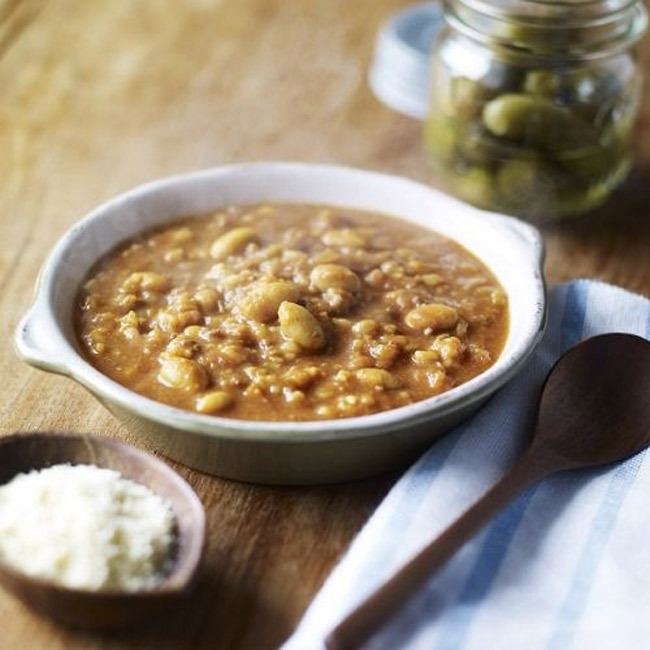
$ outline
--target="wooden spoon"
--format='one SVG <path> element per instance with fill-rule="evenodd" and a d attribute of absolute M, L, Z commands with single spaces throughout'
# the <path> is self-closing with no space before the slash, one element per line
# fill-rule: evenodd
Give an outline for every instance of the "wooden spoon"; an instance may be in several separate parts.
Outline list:
<path fill-rule="evenodd" d="M 0 486 L 19 473 L 63 463 L 78 464 L 90 464 L 116 470 L 124 477 L 142 484 L 169 501 L 176 517 L 177 527 L 177 548 L 175 566 L 157 587 L 151 590 L 131 592 L 109 591 L 90 591 L 66 587 L 26 575 L 0 561 L 0 584 L 34 610 L 65 624 L 79 627 L 111 629 L 124 627 L 153 614 L 159 614 L 183 598 L 194 582 L 201 558 L 205 534 L 205 518 L 203 506 L 189 485 L 165 463 L 154 456 L 125 443 L 107 438 L 91 436 L 73 436 L 54 433 L 13 434 L 0 439 Z"/>
<path fill-rule="evenodd" d="M 360 646 L 403 605 L 406 600 L 467 541 L 518 494 L 545 476 L 567 469 L 595 467 L 620 461 L 644 449 L 650 442 L 650 343 L 643 338 L 625 334 L 607 334 L 589 339 L 573 348 L 560 358 L 547 377 L 540 399 L 534 437 L 525 452 L 504 477 L 456 521 L 415 556 L 335 627 L 326 640 L 328 650 L 351 650 Z"/>

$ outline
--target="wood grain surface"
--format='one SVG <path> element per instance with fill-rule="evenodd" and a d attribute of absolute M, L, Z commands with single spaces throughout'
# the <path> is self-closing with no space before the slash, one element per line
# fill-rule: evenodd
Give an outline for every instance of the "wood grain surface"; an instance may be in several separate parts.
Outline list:
<path fill-rule="evenodd" d="M 131 186 L 156 177 L 236 161 L 276 159 L 337 162 L 397 173 L 434 183 L 422 157 L 419 123 L 386 110 L 369 92 L 365 78 L 377 28 L 390 12 L 409 3 L 396 0 L 79 0 L 0 0 L 0 330 L 4 344 L 0 349 L 0 433 L 57 429 L 130 439 L 129 433 L 76 383 L 28 368 L 15 357 L 10 340 L 16 323 L 29 304 L 38 269 L 56 239 L 92 206 Z M 396 477 L 390 476 L 344 486 L 294 489 L 257 487 L 221 480 L 174 465 L 202 497 L 208 516 L 208 557 L 203 578 L 193 598 L 166 619 L 113 636 L 63 630 L 33 615 L 6 594 L 0 593 L 0 650 L 118 650 L 168 650 L 175 649 L 271 650 L 287 637 L 330 570 Z M 644 111 L 638 127 L 638 165 L 632 177 L 606 207 L 576 223 L 547 229 L 547 278 L 552 283 L 580 276 L 598 277 L 650 296 L 650 85 L 646 86 Z M 650 44 L 640 49 L 643 68 L 650 68 Z"/>

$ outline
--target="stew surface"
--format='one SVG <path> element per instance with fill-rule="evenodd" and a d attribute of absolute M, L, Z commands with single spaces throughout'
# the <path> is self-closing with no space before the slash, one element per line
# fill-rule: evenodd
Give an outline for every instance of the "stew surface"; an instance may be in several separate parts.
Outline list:
<path fill-rule="evenodd" d="M 128 241 L 101 260 L 86 279 L 78 299 L 77 330 L 85 354 L 100 371 L 136 392 L 174 406 L 203 413 L 250 420 L 307 420 L 350 417 L 391 409 L 436 395 L 471 379 L 492 365 L 503 348 L 508 328 L 507 296 L 491 272 L 463 247 L 437 233 L 393 217 L 354 210 L 297 204 L 263 204 L 230 207 L 214 214 L 186 218 Z"/>

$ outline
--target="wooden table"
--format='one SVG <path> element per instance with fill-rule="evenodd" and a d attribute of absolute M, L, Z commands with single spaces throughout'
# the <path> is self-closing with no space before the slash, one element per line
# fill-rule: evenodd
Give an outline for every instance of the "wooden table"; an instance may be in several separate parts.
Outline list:
<path fill-rule="evenodd" d="M 0 326 L 5 344 L 1 349 L 0 432 L 54 430 L 97 432 L 129 440 L 129 433 L 76 383 L 31 369 L 16 359 L 10 340 L 17 321 L 28 305 L 39 266 L 56 239 L 87 210 L 116 193 L 155 177 L 236 161 L 280 159 L 341 162 L 431 180 L 420 149 L 420 124 L 386 110 L 368 91 L 365 75 L 377 27 L 390 12 L 408 3 L 398 0 L 95 0 L 0 0 Z M 66 631 L 34 616 L 6 594 L 0 592 L 0 650 L 177 649 L 271 650 L 287 637 L 330 570 L 393 481 L 394 475 L 346 486 L 296 489 L 258 487 L 225 481 L 177 466 L 201 497 L 208 512 L 209 536 L 205 574 L 192 600 L 164 620 L 115 636 Z M 593 276 L 650 295 L 650 83 L 638 132 L 639 158 L 635 175 L 606 207 L 578 224 L 548 229 L 547 278 L 551 283 L 579 276 Z M 645 67 L 650 69 L 650 42 L 640 51 Z"/>

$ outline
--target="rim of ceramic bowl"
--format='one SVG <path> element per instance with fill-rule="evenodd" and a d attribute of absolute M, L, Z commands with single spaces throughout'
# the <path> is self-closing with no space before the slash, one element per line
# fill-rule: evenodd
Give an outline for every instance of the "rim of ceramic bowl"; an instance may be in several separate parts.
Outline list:
<path fill-rule="evenodd" d="M 101 400 L 114 403 L 133 414 L 177 430 L 209 436 L 280 444 L 366 437 L 429 418 L 434 414 L 442 416 L 487 397 L 518 373 L 531 355 L 543 333 L 546 320 L 546 291 L 542 271 L 545 250 L 541 235 L 535 228 L 512 217 L 481 211 L 420 183 L 401 177 L 349 167 L 310 163 L 262 162 L 230 165 L 158 179 L 138 186 L 102 204 L 87 214 L 61 237 L 46 260 L 40 272 L 32 305 L 17 327 L 14 343 L 19 356 L 28 363 L 44 370 L 68 376 L 87 388 Z M 65 333 L 56 313 L 56 300 L 60 282 L 75 281 L 77 290 L 83 278 L 61 278 L 61 263 L 71 254 L 77 241 L 86 230 L 96 228 L 118 210 L 145 197 L 191 185 L 220 185 L 236 177 L 241 183 L 242 177 L 249 183 L 257 182 L 264 186 L 282 179 L 334 179 L 341 183 L 379 183 L 393 186 L 395 192 L 415 193 L 466 214 L 468 226 L 486 224 L 530 260 L 530 265 L 518 271 L 529 274 L 527 288 L 533 296 L 534 307 L 523 324 L 518 344 L 506 354 L 508 343 L 493 365 L 475 378 L 442 394 L 397 408 L 372 414 L 331 420 L 295 421 L 243 420 L 195 413 L 170 406 L 138 394 L 114 381 L 94 368 Z M 294 202 L 310 202 L 297 190 Z M 330 204 L 356 208 L 352 202 L 337 203 L 335 197 Z M 479 250 L 468 249 L 486 265 Z M 219 208 L 219 192 L 215 191 L 214 209 Z M 179 209 L 176 219 L 192 211 Z M 398 210 L 385 213 L 400 216 Z M 159 222 L 172 221 L 173 216 Z"/>

